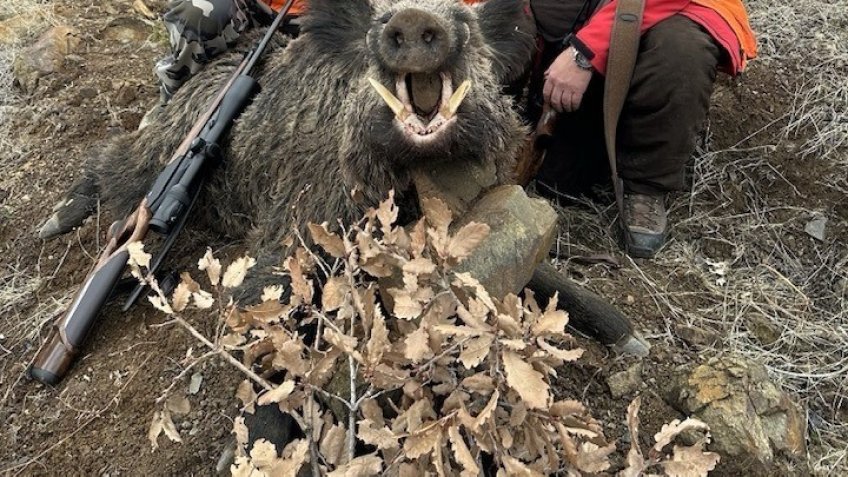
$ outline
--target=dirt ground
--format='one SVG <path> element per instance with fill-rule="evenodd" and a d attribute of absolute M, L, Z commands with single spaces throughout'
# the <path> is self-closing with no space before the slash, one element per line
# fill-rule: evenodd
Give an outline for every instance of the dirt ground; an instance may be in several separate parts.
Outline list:
<path fill-rule="evenodd" d="M 644 443 L 666 422 L 682 416 L 665 404 L 659 390 L 677 365 L 723 354 L 743 355 L 765 362 L 772 377 L 804 404 L 809 420 L 808 462 L 780 461 L 777 473 L 784 475 L 848 473 L 848 406 L 845 402 L 848 311 L 848 153 L 839 139 L 840 131 L 819 141 L 833 124 L 817 112 L 813 89 L 822 87 L 781 48 L 787 40 L 762 22 L 765 60 L 753 63 L 747 75 L 737 80 L 722 79 L 717 86 L 710 123 L 697 152 L 690 192 L 674 197 L 672 239 L 655 261 L 632 260 L 621 253 L 610 235 L 614 207 L 590 203 L 564 208 L 558 247 L 560 263 L 572 277 L 604 296 L 630 316 L 653 346 L 652 355 L 644 361 L 641 418 Z M 122 314 L 113 304 L 98 323 L 80 358 L 62 384 L 52 390 L 23 376 L 55 313 L 67 304 L 102 244 L 106 218 L 97 217 L 80 230 L 51 242 L 40 242 L 35 233 L 52 206 L 80 172 L 84 152 L 99 141 L 134 128 L 157 97 L 151 69 L 165 50 L 165 35 L 158 22 L 143 19 L 128 0 L 105 2 L 71 0 L 52 6 L 48 22 L 78 28 L 83 44 L 60 71 L 44 78 L 32 96 L 0 88 L 0 106 L 0 196 L 0 423 L 0 475 L 211 475 L 238 406 L 233 392 L 241 377 L 223 362 L 208 360 L 189 373 L 203 376 L 199 391 L 189 395 L 189 378 L 177 384 L 188 396 L 192 411 L 175 419 L 184 443 L 160 442 L 160 449 L 152 453 L 147 435 L 156 400 L 187 364 L 186 356 L 203 354 L 202 345 L 174 325 L 159 326 L 165 318 L 146 304 Z M 607 435 L 618 439 L 626 434 L 625 410 L 630 398 L 612 399 L 605 378 L 633 364 L 584 339 L 588 357 L 562 373 L 557 393 L 583 400 L 608 427 Z M 225 243 L 190 227 L 171 260 L 175 269 L 189 269 L 208 244 L 224 255 L 239 251 L 239 244 Z M 582 265 L 573 257 L 612 253 L 621 265 Z M 816 217 L 827 217 L 825 241 L 810 238 L 804 227 Z M 714 338 L 711 343 L 682 338 L 687 325 L 705 330 Z M 191 317 L 199 331 L 212 334 L 215 324 L 204 316 Z M 767 14 L 765 2 L 751 2 L 756 24 Z M 723 462 L 715 475 L 739 475 L 739 470 Z M 845 107 L 848 92 L 831 99 Z M 831 66 L 844 77 L 846 64 Z"/>

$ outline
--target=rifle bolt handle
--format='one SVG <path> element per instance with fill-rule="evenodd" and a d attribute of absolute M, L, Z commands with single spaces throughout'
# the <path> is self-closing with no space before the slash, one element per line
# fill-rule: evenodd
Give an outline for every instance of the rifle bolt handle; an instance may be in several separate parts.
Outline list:
<path fill-rule="evenodd" d="M 189 149 L 192 153 L 196 153 L 195 154 L 199 152 L 204 148 L 206 144 L 205 140 L 199 137 L 196 137 L 192 142 Z"/>

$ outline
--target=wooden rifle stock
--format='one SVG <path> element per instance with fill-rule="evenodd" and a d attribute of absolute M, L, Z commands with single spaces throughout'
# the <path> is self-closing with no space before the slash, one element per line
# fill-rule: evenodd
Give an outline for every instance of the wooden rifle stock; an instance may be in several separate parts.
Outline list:
<path fill-rule="evenodd" d="M 47 384 L 55 385 L 65 374 L 84 341 L 102 307 L 104 306 L 123 273 L 129 258 L 128 245 L 133 242 L 142 240 L 147 232 L 150 219 L 152 215 L 145 198 L 136 210 L 115 228 L 116 232 L 111 237 L 68 309 L 53 325 L 49 336 L 37 355 L 29 371 L 31 377 Z"/>
<path fill-rule="evenodd" d="M 516 171 L 515 175 L 517 184 L 525 186 L 535 177 L 544 161 L 547 149 L 553 136 L 556 123 L 557 113 L 547 103 L 543 105 L 542 112 L 536 127 L 529 137 L 516 166 Z"/>

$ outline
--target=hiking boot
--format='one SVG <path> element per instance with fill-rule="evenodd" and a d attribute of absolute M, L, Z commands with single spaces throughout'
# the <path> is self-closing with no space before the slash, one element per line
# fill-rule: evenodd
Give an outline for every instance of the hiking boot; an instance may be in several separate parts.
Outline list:
<path fill-rule="evenodd" d="M 664 244 L 666 239 L 667 219 L 667 212 L 665 206 L 665 195 L 655 196 L 629 193 L 624 195 L 624 212 L 623 229 L 625 249 L 630 256 L 640 258 L 652 258 Z"/>

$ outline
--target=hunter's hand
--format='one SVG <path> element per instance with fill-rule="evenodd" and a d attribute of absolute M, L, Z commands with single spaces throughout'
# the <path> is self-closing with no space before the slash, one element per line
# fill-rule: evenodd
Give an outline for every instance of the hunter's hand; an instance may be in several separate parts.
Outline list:
<path fill-rule="evenodd" d="M 573 47 L 569 47 L 558 56 L 545 73 L 545 81 L 543 91 L 545 101 L 558 112 L 572 112 L 578 109 L 592 76 L 592 71 L 580 68 L 575 61 Z"/>

